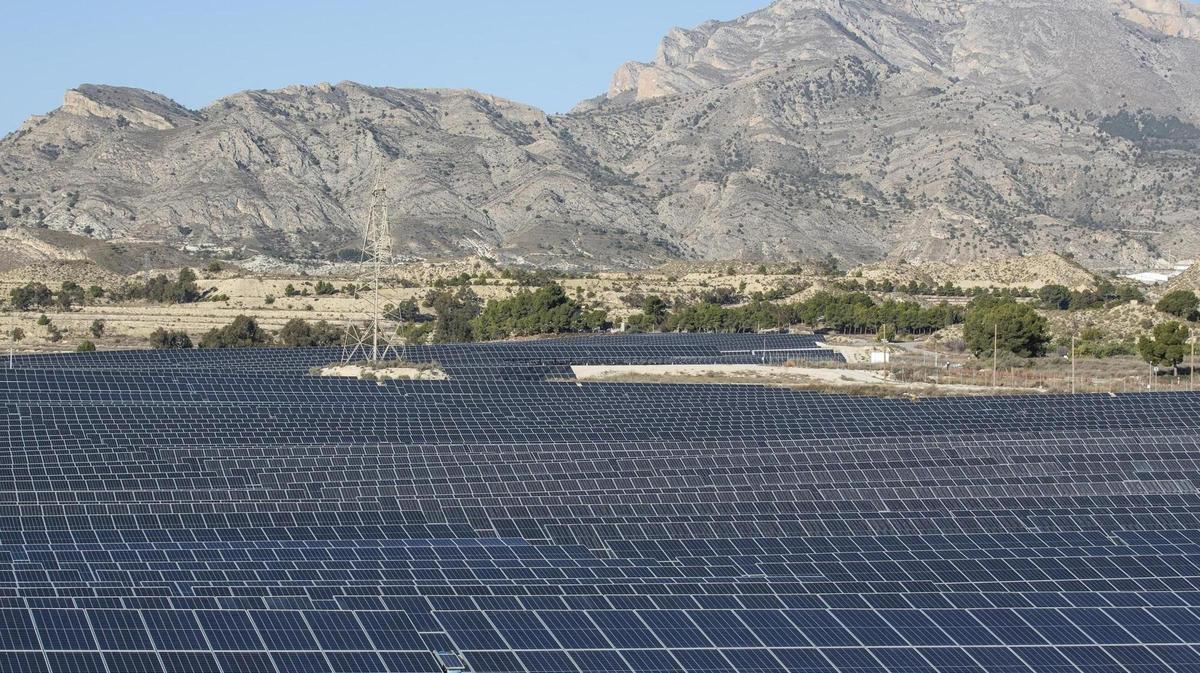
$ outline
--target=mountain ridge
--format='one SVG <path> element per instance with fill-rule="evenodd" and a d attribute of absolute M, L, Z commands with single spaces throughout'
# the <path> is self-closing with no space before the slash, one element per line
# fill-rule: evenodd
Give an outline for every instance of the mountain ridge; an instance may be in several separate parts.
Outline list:
<path fill-rule="evenodd" d="M 646 267 L 672 259 L 807 259 L 830 255 L 856 262 L 890 257 L 954 260 L 1058 250 L 1096 267 L 1137 265 L 1164 255 L 1195 256 L 1200 206 L 1188 186 L 1200 175 L 1200 102 L 1179 92 L 1200 90 L 1200 34 L 1196 11 L 1171 0 L 1003 0 L 782 0 L 738 19 L 669 32 L 651 69 L 621 66 L 608 93 L 561 115 L 473 90 L 374 87 L 347 81 L 238 92 L 193 111 L 160 94 L 124 87 L 85 84 L 66 93 L 61 108 L 30 120 L 0 141 L 0 219 L 4 226 L 41 226 L 105 239 L 160 240 L 163 246 L 237 256 L 262 252 L 285 258 L 353 256 L 372 186 L 378 181 L 389 189 L 397 254 L 418 257 L 482 254 L 505 262 L 565 267 Z M 1022 28 L 1010 34 L 994 28 L 1007 22 Z"/>

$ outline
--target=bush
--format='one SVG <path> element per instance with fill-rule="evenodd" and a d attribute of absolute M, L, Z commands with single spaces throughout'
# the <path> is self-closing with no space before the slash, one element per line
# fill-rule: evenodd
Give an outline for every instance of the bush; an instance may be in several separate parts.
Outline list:
<path fill-rule="evenodd" d="M 1044 354 L 1049 340 L 1046 320 L 1031 307 L 1011 299 L 982 296 L 975 299 L 969 304 L 964 323 L 964 338 L 970 351 L 977 357 L 992 352 L 994 340 L 999 351 L 1015 354 L 1022 357 L 1036 357 Z"/>
<path fill-rule="evenodd" d="M 51 323 L 50 317 L 42 313 L 36 321 L 36 324 L 40 326 L 49 326 Z"/>
<path fill-rule="evenodd" d="M 1164 295 L 1156 305 L 1157 310 L 1185 320 L 1194 321 L 1200 318 L 1198 311 L 1200 307 L 1200 300 L 1194 292 L 1187 290 L 1175 290 Z"/>
<path fill-rule="evenodd" d="M 161 350 L 166 349 L 189 349 L 193 347 L 192 342 L 188 334 L 182 331 L 166 330 L 162 328 L 158 328 L 150 335 L 150 343 L 152 348 Z"/>
<path fill-rule="evenodd" d="M 278 333 L 277 337 L 281 344 L 289 348 L 312 347 L 324 347 L 341 345 L 344 340 L 344 329 L 331 325 L 323 320 L 312 325 L 303 319 L 295 318 L 288 321 Z"/>
<path fill-rule="evenodd" d="M 78 352 L 92 352 L 96 351 L 96 347 L 94 343 L 89 340 L 81 341 L 76 350 Z"/>
<path fill-rule="evenodd" d="M 1157 367 L 1171 367 L 1177 375 L 1177 367 L 1183 360 L 1188 349 L 1187 342 L 1189 335 L 1189 330 L 1183 323 L 1171 321 L 1154 326 L 1151 336 L 1143 335 L 1139 338 L 1137 346 L 1139 354 L 1148 363 Z"/>
<path fill-rule="evenodd" d="M 326 281 L 317 281 L 314 290 L 316 295 L 320 296 L 324 296 L 336 294 L 338 290 L 333 284 Z"/>
<path fill-rule="evenodd" d="M 19 327 L 14 327 L 9 333 L 10 339 L 14 342 L 19 342 L 23 340 L 26 335 L 23 329 Z"/>
<path fill-rule="evenodd" d="M 210 274 L 217 273 L 221 272 L 224 267 L 220 262 L 216 261 L 212 261 L 205 267 L 205 271 Z"/>
<path fill-rule="evenodd" d="M 222 328 L 214 328 L 201 337 L 199 348 L 237 348 L 265 346 L 271 344 L 271 336 L 257 324 L 254 318 L 240 314 L 234 321 Z"/>
<path fill-rule="evenodd" d="M 104 333 L 106 325 L 104 321 L 96 318 L 91 324 L 89 330 L 92 336 L 99 339 Z"/>

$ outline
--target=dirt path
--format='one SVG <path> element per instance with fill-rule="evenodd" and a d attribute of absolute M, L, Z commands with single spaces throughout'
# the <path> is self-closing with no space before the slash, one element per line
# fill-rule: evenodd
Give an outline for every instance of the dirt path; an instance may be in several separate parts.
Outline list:
<path fill-rule="evenodd" d="M 577 365 L 573 367 L 576 378 L 583 381 L 626 381 L 639 379 L 652 380 L 676 380 L 721 383 L 840 386 L 849 387 L 875 386 L 898 390 L 925 391 L 935 388 L 958 393 L 1022 392 L 1031 393 L 1041 392 L 1036 389 L 1019 389 L 1007 387 L 997 389 L 986 386 L 947 384 L 936 385 L 896 381 L 887 377 L 884 372 L 855 369 L 771 366 L 751 364 L 709 364 L 704 365 Z"/>

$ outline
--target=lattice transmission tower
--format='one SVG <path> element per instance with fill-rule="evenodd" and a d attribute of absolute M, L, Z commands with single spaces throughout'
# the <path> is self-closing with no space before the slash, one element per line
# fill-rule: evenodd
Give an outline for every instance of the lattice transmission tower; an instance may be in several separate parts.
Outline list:
<path fill-rule="evenodd" d="M 365 225 L 360 267 L 369 278 L 370 285 L 367 306 L 367 316 L 363 323 L 349 325 L 346 331 L 347 339 L 344 351 L 344 362 L 366 360 L 373 363 L 379 363 L 392 359 L 403 358 L 403 346 L 396 347 L 398 325 L 388 327 L 397 321 L 391 320 L 386 313 L 381 294 L 381 283 L 384 270 L 391 267 L 393 260 L 392 241 L 388 218 L 386 187 L 378 182 L 371 193 L 371 203 Z"/>

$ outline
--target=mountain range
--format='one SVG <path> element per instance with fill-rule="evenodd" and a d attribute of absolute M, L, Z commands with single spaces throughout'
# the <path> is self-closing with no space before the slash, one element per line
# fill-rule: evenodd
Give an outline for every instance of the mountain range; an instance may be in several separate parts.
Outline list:
<path fill-rule="evenodd" d="M 63 231 L 104 240 L 150 242 L 171 249 L 286 259 L 356 258 L 373 187 L 386 186 L 395 253 L 409 257 L 487 256 L 502 262 L 565 268 L 639 268 L 675 259 L 805 260 L 832 256 L 847 263 L 884 259 L 962 261 L 1055 251 L 1092 268 L 1123 268 L 1200 253 L 1200 11 L 1175 0 L 781 0 L 738 19 L 669 32 L 652 62 L 621 65 L 606 92 L 561 115 L 470 90 L 380 88 L 349 82 L 236 93 L 195 111 L 152 91 L 86 84 L 67 92 L 59 108 L 0 140 L 0 226 Z"/>

